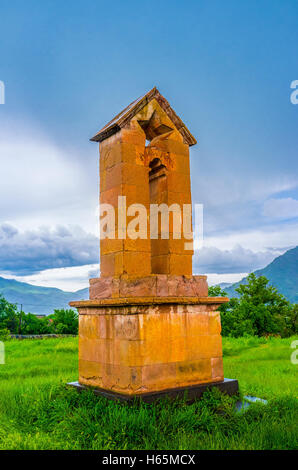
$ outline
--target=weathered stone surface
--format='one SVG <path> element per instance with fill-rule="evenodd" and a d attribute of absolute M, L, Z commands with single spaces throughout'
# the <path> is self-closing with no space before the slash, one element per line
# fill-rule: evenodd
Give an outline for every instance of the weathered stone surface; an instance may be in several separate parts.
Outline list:
<path fill-rule="evenodd" d="M 211 361 L 212 375 L 212 379 L 216 379 L 221 380 L 221 379 L 223 376 L 223 362 L 222 357 L 218 357 L 216 358 L 212 358 Z"/>
<path fill-rule="evenodd" d="M 193 297 L 201 297 L 208 296 L 208 288 L 206 276 L 179 276 L 159 274 L 155 275 L 143 276 L 130 276 L 124 275 L 117 277 L 108 276 L 94 279 L 90 279 L 89 295 L 91 300 L 100 299 L 130 297 L 166 297 L 170 296 Z"/>
<path fill-rule="evenodd" d="M 128 314 L 124 307 L 113 306 L 97 308 L 93 306 L 93 313 L 80 315 L 80 338 L 79 343 L 80 383 L 101 387 L 128 394 L 162 390 L 169 388 L 223 380 L 221 336 L 219 332 L 210 334 L 210 324 L 213 329 L 215 316 L 213 309 L 214 305 L 195 304 L 173 305 L 165 303 L 158 305 L 139 305 L 133 314 Z M 115 312 L 111 313 L 114 308 Z"/>
<path fill-rule="evenodd" d="M 146 276 L 148 277 L 130 279 L 126 277 L 122 277 L 120 281 L 120 292 L 119 297 L 126 297 L 137 296 L 144 297 L 156 296 L 156 276 Z"/>

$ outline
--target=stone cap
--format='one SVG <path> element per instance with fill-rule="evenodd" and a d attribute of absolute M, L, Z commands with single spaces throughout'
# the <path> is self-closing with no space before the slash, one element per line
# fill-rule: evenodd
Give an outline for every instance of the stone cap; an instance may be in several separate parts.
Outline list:
<path fill-rule="evenodd" d="M 93 300 L 88 300 L 76 301 L 68 302 L 71 307 L 81 308 L 90 307 L 88 308 L 97 307 L 130 306 L 134 305 L 138 306 L 149 305 L 176 304 L 185 305 L 196 305 L 201 304 L 216 305 L 220 305 L 229 301 L 229 298 L 225 297 L 157 297 L 128 297 L 124 298 L 120 298 Z"/>
<path fill-rule="evenodd" d="M 160 94 L 155 86 L 153 89 L 133 102 L 123 110 L 107 124 L 93 137 L 89 140 L 96 142 L 100 142 L 116 133 L 122 128 L 146 105 L 152 100 L 155 99 L 171 120 L 182 136 L 184 141 L 187 145 L 191 146 L 197 144 L 196 140 L 192 135 L 183 122 L 171 107 L 167 100 Z"/>

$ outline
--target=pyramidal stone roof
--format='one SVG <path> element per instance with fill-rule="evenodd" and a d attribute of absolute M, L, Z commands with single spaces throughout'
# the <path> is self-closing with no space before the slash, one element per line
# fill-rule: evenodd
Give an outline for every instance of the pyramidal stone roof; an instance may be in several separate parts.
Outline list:
<path fill-rule="evenodd" d="M 196 140 L 192 135 L 183 122 L 171 107 L 167 100 L 160 94 L 155 86 L 153 89 L 133 102 L 129 105 L 108 123 L 93 137 L 89 140 L 96 142 L 100 142 L 116 133 L 122 128 L 145 106 L 151 101 L 155 99 L 166 113 L 182 136 L 185 143 L 191 146 L 196 144 Z"/>

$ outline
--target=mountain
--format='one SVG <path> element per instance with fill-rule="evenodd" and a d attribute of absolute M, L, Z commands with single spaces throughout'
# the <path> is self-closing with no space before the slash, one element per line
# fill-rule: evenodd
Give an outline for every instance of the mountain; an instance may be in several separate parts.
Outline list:
<path fill-rule="evenodd" d="M 89 298 L 89 292 L 88 288 L 79 290 L 75 292 L 67 292 L 56 288 L 42 287 L 0 277 L 0 295 L 3 295 L 9 302 L 14 303 L 22 304 L 23 311 L 38 314 L 52 314 L 55 308 L 69 308 L 68 302 L 76 300 L 84 300 Z M 269 265 L 262 269 L 255 271 L 256 276 L 263 275 L 267 277 L 272 285 L 278 288 L 279 291 L 293 303 L 298 303 L 298 245 L 272 261 Z M 237 283 L 232 285 L 225 283 L 219 284 L 227 293 L 229 297 L 239 296 L 235 290 L 240 284 L 247 282 L 245 278 Z"/>
<path fill-rule="evenodd" d="M 22 304 L 23 311 L 38 314 L 44 314 L 49 315 L 57 308 L 70 308 L 67 302 L 74 300 L 84 300 L 89 298 L 89 288 L 79 290 L 75 292 L 68 292 L 55 288 L 36 286 L 26 283 L 0 277 L 0 293 L 8 302 Z M 19 309 L 22 305 L 18 305 Z"/>
<path fill-rule="evenodd" d="M 265 268 L 255 271 L 256 276 L 264 276 L 269 279 L 271 285 L 275 286 L 291 303 L 298 303 L 298 246 L 289 250 L 282 255 L 276 258 L 268 265 Z M 229 297 L 236 297 L 239 295 L 235 290 L 239 285 L 245 283 L 247 278 L 244 278 L 243 280 L 225 289 Z"/>
<path fill-rule="evenodd" d="M 227 288 L 232 286 L 232 285 L 231 283 L 224 282 L 217 284 L 217 285 L 223 289 L 227 289 Z"/>

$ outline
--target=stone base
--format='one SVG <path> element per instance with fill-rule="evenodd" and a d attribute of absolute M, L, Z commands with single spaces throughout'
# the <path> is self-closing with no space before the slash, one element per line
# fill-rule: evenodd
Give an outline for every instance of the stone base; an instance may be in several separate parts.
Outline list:
<path fill-rule="evenodd" d="M 227 298 L 193 297 L 129 297 L 120 299 L 107 299 L 72 302 L 71 306 L 77 307 L 79 311 L 79 384 L 125 395 L 141 395 L 180 388 L 186 389 L 190 387 L 224 381 L 221 334 L 220 313 L 216 311 L 221 303 L 226 302 Z"/>
<path fill-rule="evenodd" d="M 201 398 L 203 394 L 207 389 L 216 388 L 230 396 L 238 394 L 239 388 L 237 379 L 229 379 L 225 378 L 222 382 L 210 383 L 186 387 L 170 389 L 157 392 L 146 393 L 135 395 L 129 395 L 83 385 L 78 382 L 73 382 L 66 384 L 75 388 L 80 392 L 84 390 L 92 390 L 95 395 L 101 396 L 115 401 L 128 402 L 132 402 L 137 399 L 147 403 L 152 403 L 166 397 L 173 399 L 185 397 L 188 403 L 192 403 L 196 400 Z"/>

